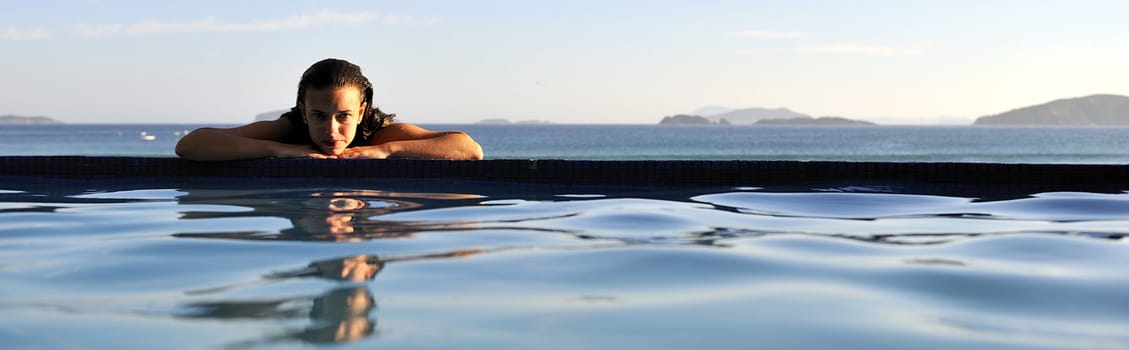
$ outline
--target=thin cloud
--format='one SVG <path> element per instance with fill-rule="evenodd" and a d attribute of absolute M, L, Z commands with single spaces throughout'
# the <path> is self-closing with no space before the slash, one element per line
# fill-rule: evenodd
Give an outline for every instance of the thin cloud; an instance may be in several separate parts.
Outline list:
<path fill-rule="evenodd" d="M 49 39 L 53 37 L 52 31 L 42 28 L 20 28 L 12 26 L 8 26 L 4 30 L 0 31 L 0 40 L 38 40 Z"/>
<path fill-rule="evenodd" d="M 734 32 L 735 35 L 748 38 L 767 38 L 771 39 L 778 38 L 799 38 L 808 37 L 813 36 L 809 33 L 797 32 L 771 31 L 752 30 L 744 30 L 740 31 Z"/>
<path fill-rule="evenodd" d="M 887 46 L 852 44 L 829 44 L 827 45 L 799 46 L 795 47 L 757 50 L 757 52 L 764 53 L 787 53 L 810 54 L 857 54 L 879 56 L 898 56 L 915 55 L 923 53 L 922 49 Z"/>
<path fill-rule="evenodd" d="M 214 32 L 266 32 L 310 28 L 330 24 L 353 24 L 376 23 L 388 26 L 430 26 L 440 23 L 438 18 L 420 18 L 413 16 L 397 14 L 383 14 L 371 12 L 337 12 L 330 9 L 311 14 L 293 15 L 285 18 L 244 22 L 229 22 L 210 17 L 197 20 L 179 22 L 150 20 L 129 24 L 105 24 L 95 25 L 79 24 L 78 29 L 79 35 L 87 37 L 128 36 L 137 36 L 170 33 Z"/>

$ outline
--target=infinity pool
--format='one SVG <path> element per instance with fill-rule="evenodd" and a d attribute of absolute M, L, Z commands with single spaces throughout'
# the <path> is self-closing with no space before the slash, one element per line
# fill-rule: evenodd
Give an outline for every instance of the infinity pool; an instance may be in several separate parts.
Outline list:
<path fill-rule="evenodd" d="M 688 348 L 717 349 L 1126 349 L 1129 345 L 1129 196 L 1121 190 L 1063 191 L 1040 189 L 973 187 L 957 193 L 934 193 L 907 186 L 864 184 L 693 187 L 563 186 L 493 181 L 198 178 L 52 178 L 8 176 L 0 184 L 0 341 L 4 349 L 299 348 L 330 346 L 334 348 L 621 349 Z"/>

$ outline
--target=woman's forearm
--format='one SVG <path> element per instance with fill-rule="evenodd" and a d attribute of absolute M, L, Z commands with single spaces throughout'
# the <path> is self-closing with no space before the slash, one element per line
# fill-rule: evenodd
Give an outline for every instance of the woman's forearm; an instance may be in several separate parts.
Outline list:
<path fill-rule="evenodd" d="M 209 128 L 203 128 L 194 131 L 183 137 L 177 144 L 175 151 L 177 155 L 183 158 L 200 161 L 217 161 L 262 158 L 276 156 L 277 150 L 281 145 L 277 142 L 250 138 L 229 134 L 217 129 Z"/>
<path fill-rule="evenodd" d="M 483 158 L 483 152 L 480 145 L 468 135 L 462 132 L 444 132 L 441 136 L 417 140 L 392 141 L 381 146 L 387 147 L 388 157 L 409 158 L 434 158 L 464 160 L 479 160 Z"/>

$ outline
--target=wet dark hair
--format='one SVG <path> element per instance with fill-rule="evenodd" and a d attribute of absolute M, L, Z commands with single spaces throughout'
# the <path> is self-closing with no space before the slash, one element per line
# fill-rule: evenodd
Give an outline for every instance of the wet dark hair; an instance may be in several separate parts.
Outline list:
<path fill-rule="evenodd" d="M 333 58 L 328 58 L 315 63 L 304 72 L 299 82 L 295 106 L 290 111 L 283 115 L 295 122 L 302 122 L 302 111 L 299 107 L 304 104 L 305 93 L 307 89 L 314 89 L 335 88 L 353 86 L 361 90 L 363 97 L 363 101 L 369 108 L 363 112 L 354 141 L 366 140 L 376 131 L 393 122 L 395 114 L 385 113 L 373 105 L 373 90 L 371 82 L 362 74 L 360 67 L 347 61 Z"/>

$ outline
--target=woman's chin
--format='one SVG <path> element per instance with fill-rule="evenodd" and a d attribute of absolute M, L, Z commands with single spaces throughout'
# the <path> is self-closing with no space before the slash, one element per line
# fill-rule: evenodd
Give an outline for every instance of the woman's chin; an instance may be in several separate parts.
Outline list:
<path fill-rule="evenodd" d="M 345 151 L 347 147 L 331 147 L 327 145 L 320 145 L 319 150 L 321 152 L 328 156 L 337 156 L 341 154 Z"/>

